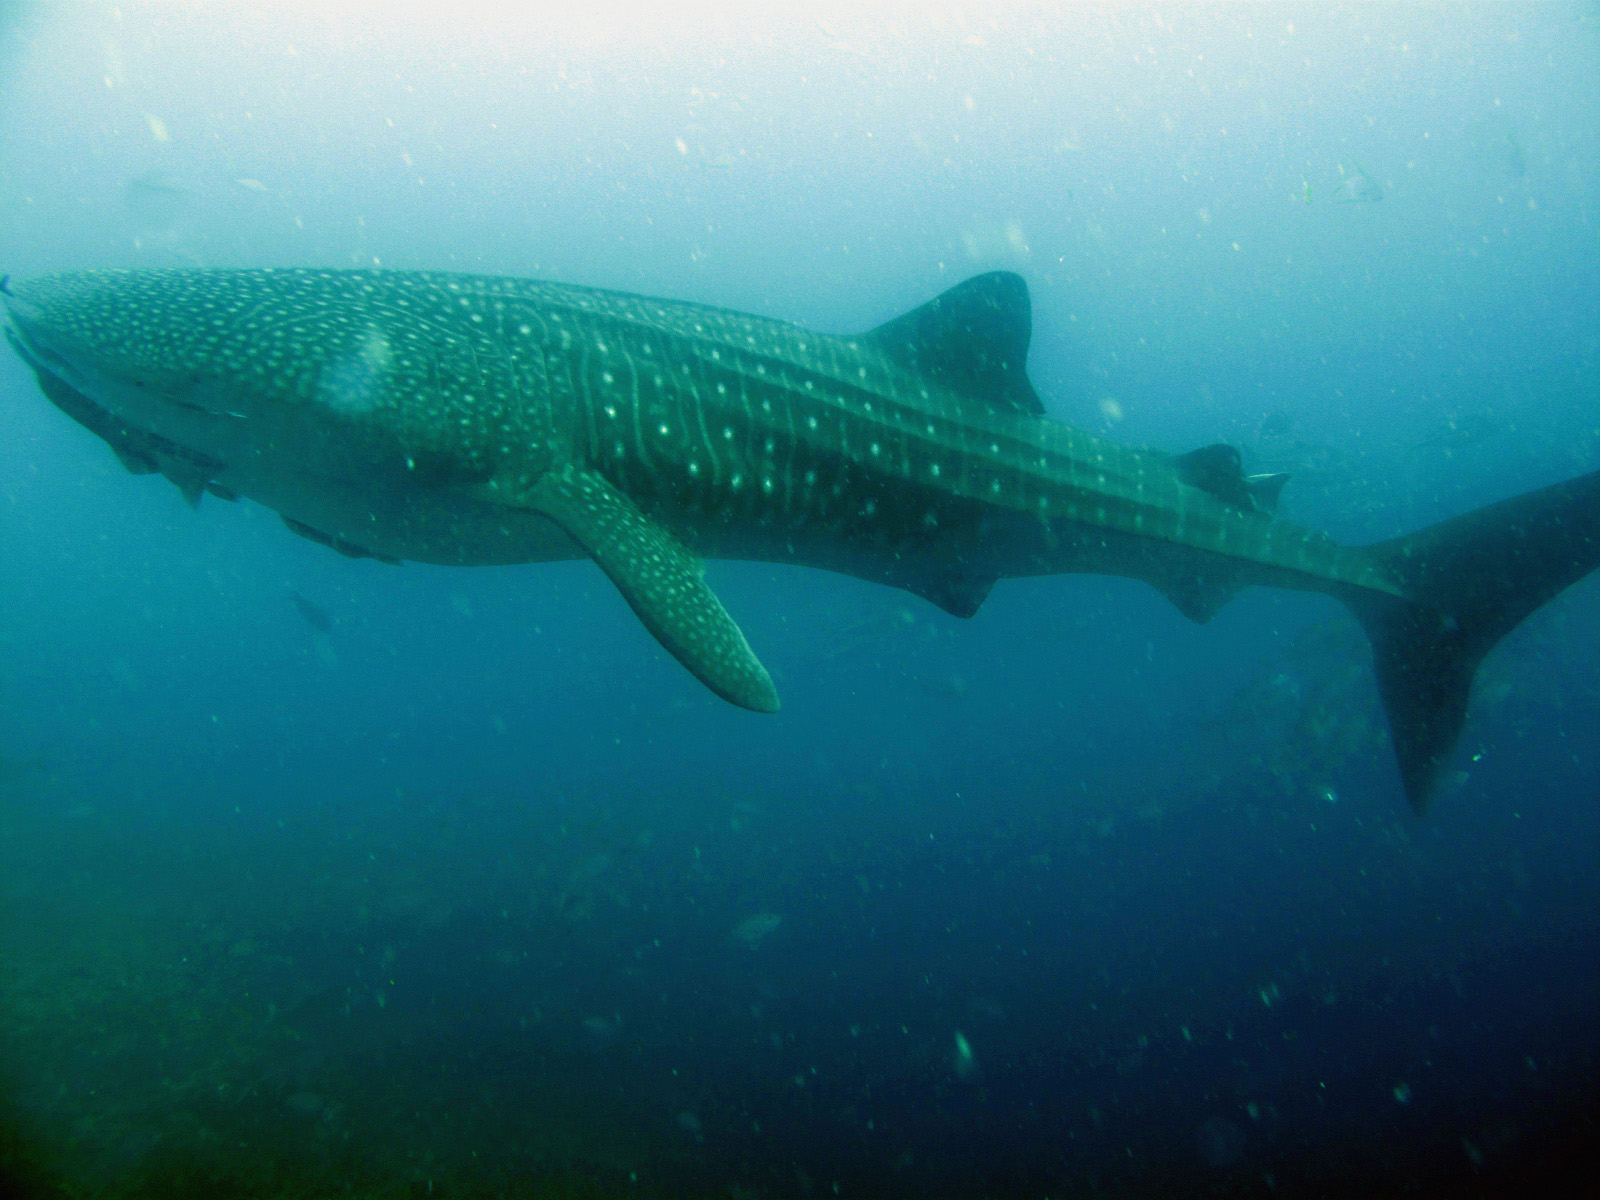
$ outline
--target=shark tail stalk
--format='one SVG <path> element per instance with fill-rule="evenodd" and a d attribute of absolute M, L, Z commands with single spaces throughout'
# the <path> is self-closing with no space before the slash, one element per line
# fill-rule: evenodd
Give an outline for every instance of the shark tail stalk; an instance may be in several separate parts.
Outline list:
<path fill-rule="evenodd" d="M 1489 650 L 1522 620 L 1600 565 L 1600 470 L 1584 476 L 1507 499 L 1402 537 L 1373 545 L 1367 549 L 1401 584 L 1404 598 L 1363 591 L 1342 596 L 1364 626 L 1373 648 L 1376 675 L 1404 788 L 1415 812 L 1424 813 L 1432 785 L 1464 722 L 1473 675 Z"/>

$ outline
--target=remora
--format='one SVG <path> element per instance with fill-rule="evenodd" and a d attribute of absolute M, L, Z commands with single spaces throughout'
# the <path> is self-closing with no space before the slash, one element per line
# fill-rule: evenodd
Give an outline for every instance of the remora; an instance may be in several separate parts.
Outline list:
<path fill-rule="evenodd" d="M 752 710 L 778 709 L 771 679 L 703 578 L 702 557 L 748 558 L 821 567 L 906 589 L 961 617 L 974 613 L 998 578 L 1068 572 L 1112 573 L 1148 581 L 1200 622 L 1243 587 L 1256 584 L 1327 592 L 1346 602 L 1367 629 L 1405 791 L 1419 811 L 1463 724 L 1472 676 L 1488 649 L 1531 612 L 1600 564 L 1600 471 L 1504 501 L 1389 542 L 1349 548 L 1273 515 L 1283 477 L 1245 477 L 1235 448 L 1216 444 L 1177 457 L 1120 446 L 1048 419 L 1025 371 L 1031 323 L 1027 286 L 1013 273 L 982 274 L 867 334 L 840 337 L 722 309 L 547 282 L 438 273 L 298 270 L 89 270 L 1 286 L 10 319 L 7 332 L 52 401 L 107 442 L 132 471 L 165 473 L 195 502 L 204 491 L 252 498 L 278 511 L 292 529 L 350 555 L 462 565 L 593 557 L 662 645 L 717 694 Z"/>

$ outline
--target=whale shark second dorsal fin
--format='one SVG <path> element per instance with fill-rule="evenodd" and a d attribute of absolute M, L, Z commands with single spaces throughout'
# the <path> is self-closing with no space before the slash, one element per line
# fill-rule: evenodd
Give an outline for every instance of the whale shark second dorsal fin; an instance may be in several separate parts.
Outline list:
<path fill-rule="evenodd" d="M 1043 416 L 1045 410 L 1026 375 L 1026 359 L 1031 336 L 1031 304 L 1026 283 L 1018 274 L 992 271 L 966 280 L 917 308 L 879 326 L 866 335 L 894 362 L 960 395 L 979 400 L 999 410 Z"/>
<path fill-rule="evenodd" d="M 1176 457 L 1172 460 L 1182 480 L 1243 512 L 1276 513 L 1280 493 L 1290 476 L 1286 473 L 1249 475 L 1243 473 L 1240 451 L 1232 445 L 1219 442 Z"/>

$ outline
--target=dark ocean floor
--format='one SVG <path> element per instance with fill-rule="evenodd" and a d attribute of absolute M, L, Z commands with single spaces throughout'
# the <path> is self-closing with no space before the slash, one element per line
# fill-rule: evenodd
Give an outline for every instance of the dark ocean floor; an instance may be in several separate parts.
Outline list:
<path fill-rule="evenodd" d="M 1046 868 L 1108 854 L 1104 823 L 1007 864 L 1004 844 L 888 864 L 869 838 L 829 856 L 778 821 L 740 855 L 744 809 L 723 831 L 617 809 L 580 829 L 577 809 L 532 819 L 512 800 L 439 805 L 404 828 L 327 820 L 212 827 L 178 838 L 151 816 L 48 805 L 42 793 L 4 811 L 4 945 L 0 947 L 0 1085 L 7 1106 L 0 1155 L 7 1194 L 26 1197 L 1045 1196 L 1586 1195 L 1600 1183 L 1600 925 L 1552 924 L 1542 935 L 1467 929 L 1412 952 L 1393 936 L 1308 926 L 1296 949 L 1257 961 L 1232 946 L 1186 963 L 1176 950 L 1145 946 L 1086 974 L 1038 959 L 1084 955 L 1022 884 Z M 1261 811 L 1189 809 L 1137 828 L 1114 868 L 1134 878 L 1186 873 L 1180 847 L 1259 838 Z M 798 860 L 782 917 L 749 912 L 752 878 L 780 873 L 784 848 Z M 952 1026 L 978 1048 L 974 1064 L 952 1063 Z M 1389 832 L 1373 839 L 1401 864 L 1417 849 Z M 982 908 L 961 944 L 946 944 L 968 904 Z M 1220 933 L 1247 943 L 1284 936 L 1256 925 Z M 978 952 L 989 938 L 1016 938 L 1006 955 Z"/>
<path fill-rule="evenodd" d="M 514 1052 L 452 1050 L 442 1029 L 398 1053 L 368 1052 L 318 1082 L 337 1096 L 267 1089 L 240 1102 L 188 1103 L 163 1113 L 158 1084 L 135 1119 L 163 1127 L 159 1140 L 119 1169 L 85 1171 L 75 1155 L 98 1135 L 86 1125 L 120 1119 L 112 1112 L 81 1116 L 67 1139 L 9 1112 L 0 1135 L 0 1194 L 9 1197 L 250 1197 L 963 1196 L 1589 1196 L 1600 1187 L 1600 1106 L 1594 1058 L 1573 1062 L 1561 1046 L 1551 1047 L 1562 1068 L 1548 1072 L 1530 1062 L 1522 1079 L 1508 1072 L 1486 1089 L 1497 1047 L 1536 1040 L 1592 1040 L 1594 1007 L 1569 1013 L 1566 1029 L 1536 1002 L 1515 1002 L 1525 979 L 1579 961 L 1600 962 L 1600 940 L 1535 954 L 1512 954 L 1395 999 L 1390 1020 L 1372 1012 L 1366 1030 L 1375 1043 L 1395 1039 L 1396 1016 L 1416 1007 L 1471 1034 L 1427 1061 L 1442 1100 L 1401 1113 L 1382 1099 L 1387 1079 L 1348 1071 L 1315 1100 L 1295 1106 L 1270 1105 L 1257 1121 L 1214 1117 L 1193 1128 L 1193 1113 L 1236 1111 L 1210 1090 L 1181 1083 L 1204 1075 L 1189 1061 L 1178 1077 L 1157 1059 L 1144 1068 L 1165 1082 L 1110 1102 L 1090 1134 L 1062 1141 L 1060 1116 L 1045 1116 L 1046 1106 L 926 1094 L 901 1096 L 899 1152 L 890 1161 L 839 1114 L 800 1113 L 780 1096 L 744 1095 L 743 1112 L 762 1116 L 763 1135 L 709 1138 L 692 1156 L 629 1131 L 626 1070 L 607 1082 L 534 1099 L 519 1084 L 529 1066 Z M 1310 1012 L 1300 1040 L 1313 1059 L 1318 1043 L 1352 1036 L 1344 1018 L 1323 1031 Z M 638 1170 L 587 1159 L 612 1140 L 627 1144 Z M 1484 1021 L 1480 1004 L 1488 994 L 1506 999 L 1495 1020 Z M 1234 1040 L 1249 1045 L 1277 1032 L 1239 1027 Z M 436 1055 L 455 1063 L 458 1077 L 440 1080 Z M 558 1139 L 535 1127 L 553 1118 L 568 1125 Z M 1095 1080 L 1056 1080 L 1067 1091 L 1094 1086 Z M 341 1095 L 363 1110 L 346 1113 Z"/>

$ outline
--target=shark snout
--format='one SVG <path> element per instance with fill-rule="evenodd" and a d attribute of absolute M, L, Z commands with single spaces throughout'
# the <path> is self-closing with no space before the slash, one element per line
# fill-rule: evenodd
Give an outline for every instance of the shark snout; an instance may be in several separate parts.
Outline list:
<path fill-rule="evenodd" d="M 105 329 L 110 315 L 97 293 L 100 287 L 91 272 L 68 272 L 20 280 L 10 275 L 0 276 L 0 298 L 10 324 L 33 345 L 50 350 L 59 355 L 77 357 L 72 347 L 85 351 Z"/>
<path fill-rule="evenodd" d="M 38 318 L 36 310 L 7 296 L 4 326 L 4 337 L 25 361 L 37 371 L 46 372 L 75 386 L 76 370 L 70 357 L 56 348 L 48 336 L 48 330 Z"/>
<path fill-rule="evenodd" d="M 50 322 L 47 301 L 33 281 L 23 281 L 9 275 L 0 275 L 0 298 L 9 324 L 33 343 L 48 341 Z"/>
<path fill-rule="evenodd" d="M 47 275 L 23 281 L 8 276 L 0 293 L 8 338 L 32 365 L 51 374 L 110 409 L 123 407 L 114 400 L 121 394 L 138 395 L 140 405 L 163 396 L 172 380 L 167 364 L 139 353 L 141 342 L 125 333 L 130 305 L 119 302 L 96 273 L 82 272 Z"/>
<path fill-rule="evenodd" d="M 60 355 L 53 350 L 43 335 L 45 322 L 39 306 L 30 300 L 23 289 L 8 276 L 0 276 L 0 301 L 4 307 L 4 326 L 6 337 L 22 355 L 36 366 L 44 366 L 53 370 L 65 364 Z"/>
<path fill-rule="evenodd" d="M 20 285 L 13 282 L 11 276 L 0 274 L 0 303 L 4 304 L 6 315 L 10 322 L 21 330 L 25 324 L 38 318 L 37 306 L 29 302 Z"/>

